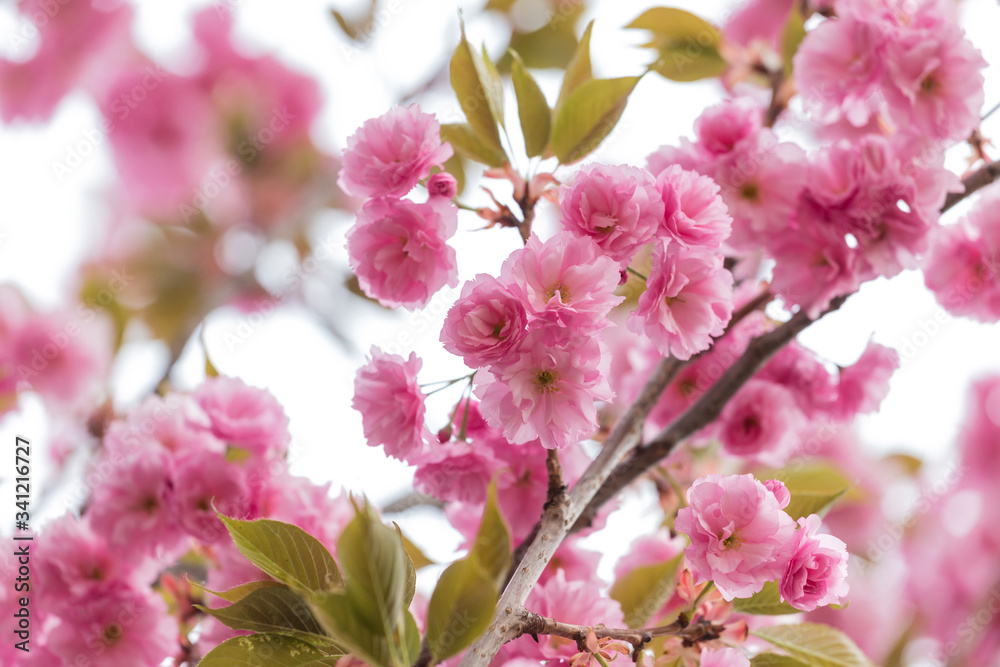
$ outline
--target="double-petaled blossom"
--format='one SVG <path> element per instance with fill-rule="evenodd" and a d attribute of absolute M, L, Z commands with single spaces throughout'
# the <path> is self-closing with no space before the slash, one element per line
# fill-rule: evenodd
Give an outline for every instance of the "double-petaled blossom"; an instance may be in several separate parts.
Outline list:
<path fill-rule="evenodd" d="M 385 198 L 370 200 L 359 212 L 356 223 L 347 233 L 347 248 L 351 265 L 365 293 L 387 307 L 419 308 L 426 305 L 434 293 L 446 285 L 454 287 L 458 284 L 455 250 L 446 243 L 457 230 L 457 208 L 442 198 L 433 198 L 425 203 Z"/>
<path fill-rule="evenodd" d="M 590 332 L 603 328 L 608 324 L 607 313 L 624 299 L 613 294 L 621 279 L 620 266 L 616 261 L 602 253 L 597 244 L 592 239 L 561 232 L 543 243 L 535 234 L 531 236 L 524 247 L 511 254 L 501 267 L 500 282 L 518 287 L 525 307 L 532 319 L 574 330 L 579 333 Z"/>
<path fill-rule="evenodd" d="M 663 208 L 651 174 L 643 169 L 622 165 L 615 166 L 597 165 L 578 172 L 571 186 L 564 186 L 559 193 L 563 227 L 572 234 L 592 238 L 603 252 L 616 261 L 626 264 L 640 247 L 652 240 L 661 223 Z"/>
<path fill-rule="evenodd" d="M 338 183 L 345 192 L 357 197 L 368 198 L 384 196 L 398 198 L 406 195 L 423 178 L 428 176 L 432 166 L 439 166 L 453 154 L 450 144 L 441 142 L 439 123 L 433 115 L 423 113 L 417 105 L 396 106 L 382 116 L 368 120 L 348 139 Z"/>
<path fill-rule="evenodd" d="M 652 264 L 645 291 L 639 296 L 637 309 L 628 317 L 627 325 L 631 330 L 647 335 L 662 355 L 671 355 L 679 359 L 687 359 L 711 346 L 712 338 L 721 335 L 730 319 L 733 308 L 732 286 L 733 280 L 731 273 L 723 267 L 723 256 L 704 248 L 682 248 L 660 241 L 653 247 Z"/>
<path fill-rule="evenodd" d="M 538 439 L 544 447 L 562 449 L 594 433 L 598 426 L 595 401 L 607 401 L 613 399 L 602 360 L 604 356 L 603 345 L 596 337 L 578 336 L 578 332 L 548 325 L 530 332 L 516 349 L 511 351 L 502 361 L 477 374 L 475 392 L 481 401 L 481 411 L 487 422 L 502 431 L 504 437 L 516 445 Z"/>
<path fill-rule="evenodd" d="M 278 401 L 267 391 L 250 386 L 236 378 L 223 376 L 207 379 L 192 395 L 209 419 L 209 429 L 213 436 L 230 446 L 249 451 L 252 455 L 263 458 L 281 458 L 285 453 L 291 438 L 288 429 L 289 421 Z"/>
<path fill-rule="evenodd" d="M 712 179 L 694 172 L 685 170 L 674 164 L 659 174 L 656 182 L 665 207 L 663 222 L 661 226 L 661 236 L 667 237 L 685 247 L 697 246 L 717 249 L 731 232 L 732 220 L 719 193 L 719 187 Z"/>
<path fill-rule="evenodd" d="M 173 477 L 172 510 L 176 521 L 187 534 L 205 543 L 212 544 L 227 536 L 227 532 L 217 513 L 242 519 L 250 518 L 254 500 L 250 490 L 245 469 L 228 462 L 225 455 L 210 451 L 188 451 L 178 457 Z"/>
<path fill-rule="evenodd" d="M 750 667 L 750 661 L 743 653 L 736 649 L 732 648 L 723 648 L 714 650 L 704 647 L 701 652 L 700 656 L 699 667 Z"/>
<path fill-rule="evenodd" d="M 476 446 L 472 443 L 455 440 L 432 446 L 426 458 L 418 464 L 414 477 L 414 488 L 418 491 L 446 501 L 458 501 L 474 503 L 484 503 L 487 488 L 494 475 L 503 464 L 495 458 L 489 448 Z"/>
<path fill-rule="evenodd" d="M 939 228 L 935 234 L 931 250 L 926 259 L 923 269 L 926 286 L 934 293 L 939 303 L 949 312 L 955 315 L 970 317 L 982 322 L 995 322 L 1000 320 L 1000 212 L 1000 190 L 991 187 L 981 197 L 967 216 L 955 224 Z"/>
<path fill-rule="evenodd" d="M 726 476 L 712 474 L 694 481 L 687 493 L 688 506 L 679 510 L 675 523 L 676 530 L 688 535 L 691 541 L 685 552 L 692 569 L 701 581 L 712 579 L 725 600 L 748 597 L 760 591 L 767 582 L 776 580 L 784 575 L 794 546 L 796 524 L 783 509 L 789 503 L 789 496 L 780 483 L 772 483 L 770 488 L 749 474 Z"/>
<path fill-rule="evenodd" d="M 460 297 L 448 312 L 441 333 L 441 340 L 446 350 L 464 358 L 466 364 L 475 369 L 498 361 L 522 340 L 527 331 L 528 318 L 518 285 L 504 285 L 488 274 L 480 274 L 464 284 Z"/>
<path fill-rule="evenodd" d="M 805 421 L 804 415 L 797 405 L 794 396 L 790 390 L 779 384 L 762 380 L 750 379 L 725 406 L 717 423 L 716 434 L 722 443 L 724 451 L 732 455 L 756 460 L 772 466 L 782 466 L 797 443 L 797 436 Z"/>
<path fill-rule="evenodd" d="M 889 393 L 889 381 L 892 375 L 899 366 L 900 360 L 899 355 L 895 350 L 870 341 L 860 358 L 853 364 L 841 370 L 837 387 L 837 411 L 843 420 L 848 420 L 860 413 L 868 413 L 877 411 L 881 403 Z"/>
<path fill-rule="evenodd" d="M 817 607 L 840 603 L 843 597 L 847 595 L 849 587 L 846 580 L 848 555 L 844 542 L 830 534 L 817 534 L 822 520 L 818 515 L 814 514 L 798 520 L 797 541 L 786 570 L 780 581 L 779 589 L 782 599 L 797 609 L 810 612 Z"/>
<path fill-rule="evenodd" d="M 401 460 L 414 462 L 424 454 L 430 434 L 424 422 L 425 409 L 424 396 L 417 382 L 417 375 L 423 363 L 412 351 L 405 361 L 400 355 L 388 354 L 373 346 L 371 350 L 371 361 L 358 370 L 355 380 L 352 406 L 361 414 L 364 433 L 369 446 L 384 446 L 387 455 Z"/>

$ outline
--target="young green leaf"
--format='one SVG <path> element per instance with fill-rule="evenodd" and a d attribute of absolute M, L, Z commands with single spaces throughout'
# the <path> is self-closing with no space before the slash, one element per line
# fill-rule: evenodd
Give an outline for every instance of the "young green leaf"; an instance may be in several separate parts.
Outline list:
<path fill-rule="evenodd" d="M 562 164 L 569 164 L 583 158 L 598 146 L 612 131 L 624 111 L 628 97 L 641 77 L 624 77 L 615 79 L 598 79 L 585 82 L 571 94 L 556 116 L 551 138 L 552 149 Z"/>
<path fill-rule="evenodd" d="M 637 567 L 615 581 L 610 590 L 610 596 L 621 604 L 627 626 L 635 628 L 644 626 L 664 605 L 675 591 L 676 576 L 683 555 L 679 555 L 669 561 Z"/>
<path fill-rule="evenodd" d="M 335 561 L 327 549 L 316 538 L 294 525 L 267 519 L 261 519 L 249 521 L 234 519 L 220 515 L 238 549 L 248 560 L 267 574 L 281 582 L 301 591 L 333 591 L 343 586 L 343 579 Z"/>
<path fill-rule="evenodd" d="M 566 67 L 564 78 L 555 106 L 556 114 L 562 108 L 563 104 L 576 89 L 593 78 L 590 55 L 590 44 L 592 29 L 594 24 L 592 20 L 585 30 L 578 44 L 572 58 Z"/>
<path fill-rule="evenodd" d="M 251 581 L 237 586 L 225 591 L 219 592 L 213 591 L 204 587 L 196 582 L 189 581 L 190 585 L 197 590 L 207 593 L 219 598 L 233 603 L 237 602 L 256 590 L 263 588 L 277 587 L 282 588 L 287 588 L 286 585 L 276 581 L 268 579 L 268 580 Z"/>
<path fill-rule="evenodd" d="M 790 503 L 785 510 L 794 520 L 814 513 L 823 516 L 832 506 L 852 489 L 853 484 L 840 470 L 829 464 L 790 465 L 783 469 L 756 473 L 757 478 L 762 480 L 777 479 L 783 482 L 791 495 Z"/>
<path fill-rule="evenodd" d="M 266 656 L 267 664 L 272 667 L 334 667 L 341 656 L 328 654 L 304 641 L 286 635 L 274 634 L 257 634 L 248 636 L 232 637 L 213 649 L 198 663 L 199 667 L 260 667 L 262 656 Z"/>
<path fill-rule="evenodd" d="M 470 557 L 451 564 L 442 574 L 432 595 L 428 608 L 426 642 L 436 661 L 441 661 L 456 654 L 472 643 L 489 625 L 498 596 L 497 585 L 474 558 Z"/>
<path fill-rule="evenodd" d="M 479 55 L 470 45 L 465 36 L 463 23 L 461 40 L 450 61 L 450 78 L 453 89 L 474 135 L 490 149 L 503 153 L 497 125 L 502 117 L 502 91 L 498 91 L 499 77 L 494 78 L 493 73 Z"/>
<path fill-rule="evenodd" d="M 310 641 L 331 642 L 311 611 L 305 600 L 289 589 L 269 587 L 256 590 L 234 603 L 226 607 L 215 609 L 199 606 L 200 609 L 234 630 L 247 630 L 257 632 L 281 632 L 301 634 Z"/>
<path fill-rule="evenodd" d="M 494 480 L 489 487 L 487 501 L 476 538 L 470 551 L 470 556 L 493 579 L 498 589 L 503 583 L 510 567 L 512 545 L 509 528 L 499 509 L 496 496 L 496 484 Z"/>
<path fill-rule="evenodd" d="M 316 617 L 338 644 L 349 650 L 352 655 L 375 667 L 409 667 L 416 661 L 420 639 L 415 621 L 409 612 L 405 611 L 398 627 L 391 631 L 380 625 L 370 623 L 365 619 L 354 598 L 345 593 L 332 593 L 313 596 L 310 605 Z"/>
<path fill-rule="evenodd" d="M 791 76 L 793 68 L 793 58 L 806 34 L 803 17 L 798 4 L 793 4 L 792 11 L 783 31 L 781 46 L 785 77 Z"/>
<path fill-rule="evenodd" d="M 686 82 L 718 76 L 725 71 L 727 65 L 719 50 L 721 35 L 718 29 L 694 14 L 677 8 L 658 7 L 647 10 L 625 28 L 650 30 L 653 34 L 653 40 L 645 46 L 657 49 L 658 59 L 650 65 L 650 69 L 671 80 Z"/>
<path fill-rule="evenodd" d="M 405 536 L 401 533 L 401 538 L 403 543 L 404 549 L 411 562 L 416 570 L 424 568 L 435 563 L 425 555 L 420 548 Z"/>
<path fill-rule="evenodd" d="M 826 625 L 809 623 L 781 625 L 760 628 L 751 633 L 782 649 L 808 667 L 874 667 L 860 649 L 842 632 Z"/>
<path fill-rule="evenodd" d="M 755 656 L 750 660 L 751 667 L 806 667 L 805 663 L 789 656 L 772 653 L 763 653 Z"/>
<path fill-rule="evenodd" d="M 512 79 L 518 106 L 518 112 L 526 150 L 528 157 L 534 157 L 542 154 L 547 146 L 551 127 L 551 117 L 552 113 L 540 88 L 517 54 L 513 51 Z"/>
<path fill-rule="evenodd" d="M 800 611 L 789 604 L 781 601 L 778 582 L 767 582 L 762 590 L 749 598 L 737 598 L 733 600 L 733 609 L 745 614 L 768 615 L 779 615 L 801 613 Z"/>
<path fill-rule="evenodd" d="M 467 158 L 492 167 L 500 167 L 508 160 L 503 150 L 499 150 L 490 146 L 481 140 L 469 125 L 463 124 L 445 124 L 440 127 L 441 140 L 449 142 L 457 153 Z"/>

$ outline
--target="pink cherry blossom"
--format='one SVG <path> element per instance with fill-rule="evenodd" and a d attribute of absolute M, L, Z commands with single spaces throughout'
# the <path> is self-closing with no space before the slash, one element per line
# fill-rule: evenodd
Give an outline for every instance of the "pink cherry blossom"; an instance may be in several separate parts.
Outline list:
<path fill-rule="evenodd" d="M 601 559 L 601 553 L 583 548 L 580 544 L 581 538 L 576 536 L 568 536 L 554 553 L 538 581 L 543 584 L 561 571 L 566 581 L 590 580 L 594 578 Z"/>
<path fill-rule="evenodd" d="M 967 40 L 959 26 L 942 20 L 938 25 L 922 30 L 910 29 L 888 43 L 886 56 L 890 71 L 886 78 L 885 97 L 893 118 L 903 131 L 918 139 L 955 140 L 964 139 L 978 126 L 980 110 L 984 102 L 983 75 L 980 70 L 987 66 L 980 52 Z"/>
<path fill-rule="evenodd" d="M 253 455 L 264 458 L 280 458 L 285 454 L 290 438 L 288 427 L 289 421 L 278 401 L 267 391 L 248 385 L 238 378 L 222 376 L 208 379 L 193 393 L 193 397 L 208 417 L 212 434 L 227 445 L 247 450 Z"/>
<path fill-rule="evenodd" d="M 848 555 L 845 544 L 837 538 L 828 534 L 817 534 L 822 520 L 817 514 L 798 519 L 797 544 L 779 586 L 782 599 L 798 609 L 809 612 L 820 606 L 839 603 L 843 597 L 847 595 L 849 586 L 846 580 Z"/>
<path fill-rule="evenodd" d="M 516 285 L 505 286 L 488 274 L 479 274 L 472 280 L 465 283 L 459 298 L 448 312 L 441 333 L 441 341 L 449 352 L 463 357 L 468 366 L 478 368 L 500 360 L 511 349 L 519 344 L 527 330 L 527 315 L 522 303 L 523 299 Z"/>
<path fill-rule="evenodd" d="M 434 174 L 428 179 L 427 188 L 430 197 L 439 197 L 447 200 L 451 200 L 457 195 L 458 187 L 456 178 L 449 173 L 443 171 Z"/>
<path fill-rule="evenodd" d="M 420 492 L 431 495 L 445 501 L 461 501 L 475 503 L 481 503 L 485 501 L 488 486 L 496 471 L 501 467 L 501 463 L 494 458 L 489 450 L 463 441 L 450 441 L 432 447 L 426 459 L 418 465 L 414 477 L 414 488 Z"/>
<path fill-rule="evenodd" d="M 615 578 L 619 579 L 629 572 L 639 567 L 661 563 L 669 561 L 681 554 L 686 546 L 686 540 L 680 536 L 671 537 L 665 529 L 652 534 L 640 537 L 634 540 L 625 555 L 620 558 L 615 567 Z"/>
<path fill-rule="evenodd" d="M 895 370 L 899 367 L 900 359 L 897 351 L 870 341 L 868 345 L 856 363 L 841 370 L 837 392 L 837 407 L 842 419 L 848 420 L 858 413 L 868 413 L 877 411 L 881 403 L 889 393 L 889 381 Z"/>
<path fill-rule="evenodd" d="M 366 121 L 348 140 L 338 181 L 339 186 L 347 193 L 359 197 L 401 197 L 407 194 L 419 180 L 428 176 L 432 166 L 439 166 L 453 154 L 451 145 L 441 143 L 439 123 L 433 115 L 423 113 L 416 104 L 405 107 L 395 106 L 382 116 Z"/>
<path fill-rule="evenodd" d="M 796 403 L 794 395 L 786 388 L 776 383 L 751 378 L 725 406 L 717 424 L 717 434 L 722 443 L 724 451 L 730 455 L 755 459 L 768 465 L 779 466 L 783 464 L 797 443 L 797 437 L 805 422 L 804 416 Z"/>
<path fill-rule="evenodd" d="M 358 214 L 357 223 L 347 232 L 347 247 L 352 267 L 364 292 L 387 307 L 419 308 L 427 304 L 433 294 L 445 285 L 456 287 L 458 282 L 455 250 L 445 243 L 457 230 L 457 208 L 439 197 L 427 203 L 417 203 L 407 200 L 376 199 L 367 203 Z"/>
<path fill-rule="evenodd" d="M 96 486 L 87 515 L 95 531 L 106 538 L 110 545 L 123 553 L 142 556 L 154 553 L 159 546 L 171 550 L 178 545 L 183 535 L 175 521 L 172 504 L 173 486 L 172 473 L 173 464 L 166 452 L 153 450 L 146 452 L 137 452 L 127 459 L 113 464 L 108 459 L 97 462 L 96 473 L 106 472 L 101 484 Z"/>
<path fill-rule="evenodd" d="M 701 651 L 699 667 L 750 667 L 751 664 L 748 658 L 739 650 L 732 648 L 710 649 L 704 646 Z"/>
<path fill-rule="evenodd" d="M 607 313 L 625 298 L 613 294 L 620 282 L 620 266 L 616 261 L 602 254 L 596 243 L 588 238 L 577 237 L 562 231 L 544 243 L 534 234 L 528 240 L 525 247 L 512 253 L 501 267 L 500 282 L 519 287 L 527 311 L 533 317 L 581 332 L 600 329 L 607 325 Z"/>
<path fill-rule="evenodd" d="M 711 474 L 694 481 L 687 493 L 688 506 L 679 510 L 675 523 L 675 529 L 688 535 L 692 543 L 684 550 L 692 569 L 701 581 L 712 580 L 724 598 L 729 601 L 737 597 L 745 598 L 759 592 L 765 583 L 780 578 L 787 567 L 795 537 L 795 522 L 783 511 L 775 494 L 750 474 L 726 476 Z"/>
<path fill-rule="evenodd" d="M 749 97 L 726 100 L 703 111 L 695 122 L 694 128 L 700 146 L 713 156 L 720 156 L 742 152 L 752 148 L 763 125 L 763 109 Z"/>
<path fill-rule="evenodd" d="M 630 315 L 627 324 L 632 331 L 646 333 L 662 355 L 671 355 L 679 359 L 686 359 L 710 347 L 713 337 L 721 335 L 732 314 L 732 275 L 722 265 L 722 256 L 703 248 L 677 249 L 660 242 L 655 245 L 652 256 L 652 266 L 645 290 L 639 297 L 637 309 Z"/>
<path fill-rule="evenodd" d="M 665 206 L 662 230 L 664 235 L 684 246 L 700 246 L 717 249 L 730 234 L 732 223 L 725 204 L 719 195 L 719 187 L 712 179 L 673 165 L 660 173 L 656 182 Z"/>
<path fill-rule="evenodd" d="M 806 416 L 815 417 L 819 415 L 827 415 L 834 407 L 837 397 L 837 379 L 815 353 L 796 341 L 792 341 L 773 356 L 757 375 L 758 379 L 770 381 L 780 385 L 791 392 L 798 407 Z"/>
<path fill-rule="evenodd" d="M 522 444 L 538 438 L 544 447 L 562 449 L 592 434 L 598 427 L 595 400 L 607 401 L 613 398 L 602 363 L 603 347 L 595 338 L 564 335 L 548 327 L 530 332 L 520 346 L 501 362 L 477 374 L 475 393 L 480 399 L 483 416 L 490 425 L 502 430 L 504 437 L 514 444 Z"/>
<path fill-rule="evenodd" d="M 95 595 L 82 599 L 75 608 L 66 612 L 60 625 L 51 632 L 47 645 L 67 665 L 83 663 L 95 667 L 118 667 L 124 665 L 139 667 L 155 667 L 163 662 L 164 658 L 176 652 L 177 646 L 178 625 L 176 619 L 168 613 L 166 604 L 160 595 L 150 590 L 143 591 L 125 588 L 105 587 Z"/>
<path fill-rule="evenodd" d="M 227 461 L 224 455 L 208 451 L 190 451 L 178 456 L 173 480 L 172 509 L 175 519 L 187 534 L 203 542 L 211 544 L 228 535 L 216 512 L 240 519 L 248 518 L 252 507 L 252 499 L 244 471 L 235 464 Z"/>
<path fill-rule="evenodd" d="M 619 263 L 627 263 L 639 247 L 651 241 L 659 226 L 663 213 L 663 207 L 650 174 L 643 169 L 622 165 L 615 166 L 598 165 L 578 171 L 571 186 L 564 186 L 559 193 L 563 227 L 574 235 L 592 238 L 604 253 Z"/>
<path fill-rule="evenodd" d="M 412 351 L 406 361 L 400 355 L 388 354 L 373 346 L 370 351 L 371 361 L 357 371 L 354 387 L 355 391 L 352 406 L 361 414 L 364 433 L 369 446 L 384 445 L 386 454 L 400 460 L 412 462 L 421 459 L 426 452 L 426 445 L 431 436 L 424 422 L 424 396 L 417 382 L 417 375 L 423 363 Z"/>

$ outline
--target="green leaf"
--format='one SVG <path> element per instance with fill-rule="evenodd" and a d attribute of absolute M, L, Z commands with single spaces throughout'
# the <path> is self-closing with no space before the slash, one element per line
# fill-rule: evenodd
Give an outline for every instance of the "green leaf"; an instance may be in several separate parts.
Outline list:
<path fill-rule="evenodd" d="M 446 124 L 441 126 L 440 131 L 442 140 L 449 142 L 457 153 L 469 159 L 494 167 L 499 167 L 508 161 L 505 153 L 486 144 L 478 137 L 469 125 L 463 124 Z"/>
<path fill-rule="evenodd" d="M 552 149 L 562 164 L 569 164 L 584 157 L 596 148 L 613 129 L 624 111 L 628 97 L 641 77 L 624 77 L 615 79 L 599 79 L 585 82 L 571 94 L 556 116 L 551 138 Z"/>
<path fill-rule="evenodd" d="M 554 15 L 551 21 L 537 30 L 525 33 L 513 32 L 508 48 L 515 50 L 523 59 L 527 67 L 536 69 L 555 68 L 563 69 L 570 62 L 578 46 L 578 42 L 574 27 L 577 19 L 584 8 L 582 4 L 576 6 L 568 20 L 559 20 L 559 14 Z M 509 68 L 513 60 L 507 54 L 498 65 L 503 69 Z"/>
<path fill-rule="evenodd" d="M 645 46 L 657 49 L 658 59 L 650 65 L 650 69 L 671 80 L 687 82 L 718 76 L 725 71 L 727 64 L 719 51 L 721 35 L 717 28 L 692 13 L 675 8 L 659 7 L 647 10 L 625 28 L 650 30 L 653 34 L 653 40 Z"/>
<path fill-rule="evenodd" d="M 789 656 L 773 653 L 763 653 L 755 656 L 750 660 L 751 667 L 806 667 L 805 663 Z"/>
<path fill-rule="evenodd" d="M 505 127 L 502 80 L 496 66 L 490 58 L 486 50 L 485 45 L 482 46 L 482 68 L 484 88 L 486 92 L 490 109 L 494 119 L 501 127 Z"/>
<path fill-rule="evenodd" d="M 790 503 L 785 510 L 794 520 L 814 513 L 823 516 L 831 506 L 849 492 L 853 484 L 842 472 L 832 465 L 820 463 L 804 465 L 800 464 L 790 466 L 783 469 L 762 472 L 755 474 L 760 480 L 775 479 L 782 481 L 788 489 L 791 495 Z"/>
<path fill-rule="evenodd" d="M 733 610 L 746 614 L 767 615 L 779 615 L 800 613 L 802 612 L 789 604 L 781 601 L 778 582 L 767 582 L 761 591 L 748 598 L 737 598 L 733 600 Z"/>
<path fill-rule="evenodd" d="M 491 149 L 503 153 L 497 126 L 502 118 L 502 91 L 498 91 L 499 77 L 493 78 L 495 68 L 491 71 L 483 60 L 471 47 L 466 39 L 463 22 L 461 41 L 454 53 L 450 62 L 450 78 L 453 89 L 474 135 Z"/>
<path fill-rule="evenodd" d="M 752 633 L 782 649 L 808 667 L 874 667 L 860 649 L 843 633 L 826 625 L 807 623 L 801 624 L 783 625 L 760 628 Z"/>
<path fill-rule="evenodd" d="M 782 33 L 781 49 L 784 66 L 784 72 L 786 77 L 791 76 L 793 69 L 793 59 L 800 45 L 806 34 L 803 17 L 798 4 L 793 4 L 791 13 Z"/>
<path fill-rule="evenodd" d="M 344 530 L 339 539 L 337 550 L 347 581 L 345 592 L 364 621 L 373 629 L 382 628 L 386 634 L 391 634 L 398 628 L 405 610 L 407 598 L 412 598 L 410 571 L 412 567 L 407 556 L 399 533 L 383 524 L 367 505 L 357 510 L 355 517 Z"/>
<path fill-rule="evenodd" d="M 259 667 L 264 664 L 273 667 L 317 667 L 324 666 L 333 667 L 339 659 L 339 655 L 330 656 L 304 641 L 284 635 L 272 634 L 258 634 L 228 639 L 211 651 L 198 663 L 199 667 Z"/>
<path fill-rule="evenodd" d="M 421 549 L 405 536 L 401 534 L 404 549 L 411 562 L 416 570 L 422 569 L 424 567 L 436 564 L 424 554 Z"/>
<path fill-rule="evenodd" d="M 189 580 L 190 585 L 196 589 L 232 603 L 238 602 L 254 591 L 263 588 L 277 587 L 282 588 L 288 588 L 283 584 L 273 580 L 265 580 L 253 581 L 242 584 L 225 591 L 219 592 L 213 591 L 195 582 Z"/>
<path fill-rule="evenodd" d="M 496 484 L 494 479 L 489 488 L 483 518 L 479 527 L 476 538 L 469 554 L 492 579 L 498 589 L 504 585 L 511 563 L 512 547 L 509 528 L 499 509 L 496 494 Z"/>
<path fill-rule="evenodd" d="M 273 520 L 263 519 L 248 521 L 233 519 L 220 515 L 237 547 L 248 560 L 270 576 L 296 589 L 304 591 L 333 591 L 343 586 L 343 579 L 335 561 L 327 549 L 314 537 L 297 526 Z"/>
<path fill-rule="evenodd" d="M 668 561 L 637 567 L 618 579 L 610 588 L 610 596 L 621 604 L 627 627 L 643 627 L 661 609 L 675 591 L 677 570 L 684 555 L 680 555 Z"/>
<path fill-rule="evenodd" d="M 518 112 L 526 150 L 528 157 L 534 157 L 542 154 L 547 146 L 551 127 L 552 113 L 540 88 L 516 52 L 513 52 L 512 79 L 518 106 Z"/>
<path fill-rule="evenodd" d="M 416 661 L 420 648 L 420 638 L 413 616 L 405 610 L 399 626 L 388 634 L 383 627 L 374 627 L 365 621 L 354 600 L 344 593 L 331 593 L 314 596 L 311 602 L 312 610 L 323 626 L 335 639 L 337 643 L 365 662 L 375 667 L 409 667 Z"/>
<path fill-rule="evenodd" d="M 442 574 L 432 595 L 428 608 L 426 641 L 436 661 L 441 661 L 456 654 L 471 644 L 489 625 L 498 597 L 498 590 L 495 583 L 473 557 L 454 562 Z"/>
<path fill-rule="evenodd" d="M 575 90 L 585 83 L 593 79 L 590 55 L 590 44 L 592 29 L 595 22 L 591 21 L 586 28 L 578 44 L 570 61 L 567 65 L 562 84 L 555 108 L 557 114 L 563 104 Z"/>
<path fill-rule="evenodd" d="M 318 640 L 322 642 L 331 642 L 314 616 L 305 600 L 289 589 L 271 587 L 253 591 L 240 600 L 226 607 L 215 609 L 199 606 L 201 610 L 217 619 L 232 629 L 259 632 L 281 632 L 300 633 L 310 640 Z"/>

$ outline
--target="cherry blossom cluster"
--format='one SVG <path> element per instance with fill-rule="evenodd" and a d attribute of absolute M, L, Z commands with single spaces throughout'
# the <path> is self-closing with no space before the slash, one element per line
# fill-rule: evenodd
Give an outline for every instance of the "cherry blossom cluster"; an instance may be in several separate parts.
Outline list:
<path fill-rule="evenodd" d="M 696 480 L 687 491 L 688 506 L 678 510 L 674 528 L 690 537 L 691 542 L 684 552 L 695 574 L 702 580 L 712 580 L 725 600 L 749 597 L 761 591 L 765 583 L 778 580 L 781 598 L 799 610 L 811 611 L 817 607 L 838 603 L 847 593 L 847 552 L 845 543 L 831 535 L 817 533 L 822 519 L 814 514 L 795 521 L 784 510 L 792 498 L 782 482 L 775 480 L 759 481 L 749 474 L 732 476 L 712 475 Z"/>
<path fill-rule="evenodd" d="M 357 221 L 347 235 L 347 247 L 351 265 L 364 292 L 386 306 L 414 309 L 424 306 L 435 292 L 446 285 L 457 286 L 456 252 L 446 242 L 457 230 L 457 208 L 451 201 L 456 192 L 456 180 L 445 172 L 438 172 L 425 183 L 428 194 L 427 202 L 419 203 L 405 198 L 422 179 L 428 179 L 432 167 L 440 167 L 453 153 L 451 146 L 441 141 L 438 121 L 415 105 L 396 107 L 383 116 L 369 120 L 348 140 L 338 183 L 347 194 L 368 199 L 358 213 Z"/>
<path fill-rule="evenodd" d="M 329 497 L 329 485 L 319 486 L 288 474 L 286 456 L 289 442 L 288 419 L 272 395 L 233 378 L 219 377 L 207 381 L 190 394 L 174 393 L 147 399 L 122 418 L 111 422 L 101 441 L 101 450 L 83 478 L 92 493 L 81 516 L 67 515 L 47 525 L 38 538 L 36 562 L 38 575 L 32 589 L 38 600 L 32 611 L 41 630 L 36 649 L 53 664 L 71 664 L 155 666 L 178 651 L 181 635 L 189 631 L 183 611 L 191 606 L 191 590 L 164 572 L 185 555 L 201 560 L 208 569 L 208 588 L 220 591 L 264 576 L 237 551 L 216 512 L 243 518 L 269 517 L 299 525 L 334 551 L 340 532 L 354 514 L 346 496 Z M 207 649 L 238 633 L 211 619 L 201 621 L 200 642 Z M 168 611 L 165 596 L 176 608 Z M 11 602 L 4 596 L 0 608 Z"/>

